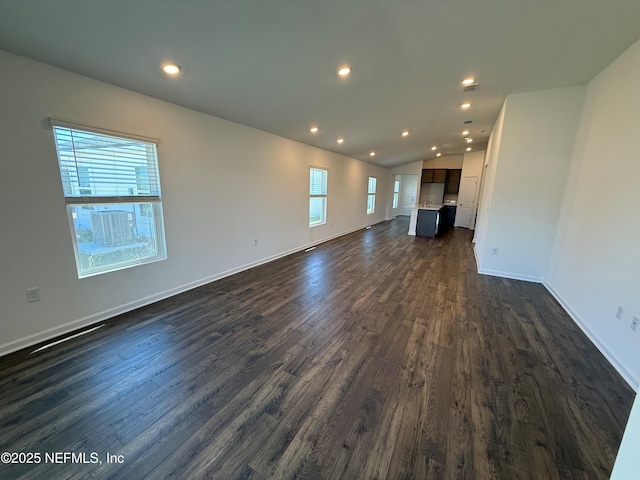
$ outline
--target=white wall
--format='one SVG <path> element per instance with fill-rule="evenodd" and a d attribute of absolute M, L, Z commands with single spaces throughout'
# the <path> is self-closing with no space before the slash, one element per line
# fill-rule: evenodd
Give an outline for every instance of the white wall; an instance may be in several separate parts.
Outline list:
<path fill-rule="evenodd" d="M 640 43 L 639 41 L 590 82 L 587 89 L 583 114 L 577 135 L 571 170 L 546 283 L 576 320 L 637 391 L 640 381 L 640 326 L 636 333 L 629 328 L 633 315 L 640 317 L 640 158 L 637 141 L 640 124 L 640 97 L 636 93 L 636 79 L 640 77 Z M 625 308 L 621 321 L 616 318 L 618 306 Z"/>
<path fill-rule="evenodd" d="M 552 248 L 570 163 L 573 146 L 584 97 L 584 87 L 569 87 L 507 96 L 504 108 L 502 130 L 492 132 L 492 137 L 500 135 L 499 146 L 491 145 L 492 151 L 487 155 L 490 162 L 487 172 L 488 177 L 484 187 L 479 238 L 476 244 L 481 273 L 485 273 L 541 282 L 545 276 Z M 492 254 L 497 247 L 498 255 Z"/>
<path fill-rule="evenodd" d="M 461 169 L 463 166 L 463 155 L 446 155 L 448 156 L 437 157 L 423 161 L 422 169 Z"/>
<path fill-rule="evenodd" d="M 0 52 L 0 110 L 3 114 L 0 142 L 2 149 L 0 184 L 0 302 L 1 354 L 142 305 L 248 267 L 384 219 L 389 180 L 388 170 L 197 112 L 15 56 Z M 51 115 L 86 124 L 159 138 L 159 158 L 168 260 L 78 280 L 52 134 L 46 120 Z M 324 226 L 308 228 L 308 169 L 311 164 L 329 168 L 328 221 Z M 367 176 L 379 178 L 376 214 L 366 216 Z M 33 304 L 26 301 L 25 288 L 40 287 L 42 300 Z M 258 238 L 258 246 L 253 247 L 252 238 Z"/>
<path fill-rule="evenodd" d="M 479 202 L 476 223 L 476 228 L 474 234 L 474 251 L 478 268 L 480 270 L 480 265 L 486 245 L 485 236 L 488 226 L 489 216 L 493 199 L 493 193 L 499 155 L 504 122 L 506 110 L 506 104 L 507 100 L 503 105 L 494 125 L 490 136 L 484 161 L 484 171 L 479 196 Z"/>
<path fill-rule="evenodd" d="M 423 166 L 423 161 L 415 162 L 401 166 L 395 167 L 389 170 L 391 175 L 421 175 Z"/>
<path fill-rule="evenodd" d="M 630 480 L 638 478 L 638 454 L 640 451 L 640 395 L 637 395 L 634 403 L 631 412 L 617 456 L 610 480 Z"/>

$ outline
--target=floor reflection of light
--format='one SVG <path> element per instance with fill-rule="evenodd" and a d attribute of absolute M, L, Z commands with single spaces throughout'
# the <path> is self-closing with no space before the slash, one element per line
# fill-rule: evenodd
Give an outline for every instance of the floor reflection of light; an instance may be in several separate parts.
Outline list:
<path fill-rule="evenodd" d="M 175 364 L 177 342 L 173 335 L 173 328 L 165 324 L 137 326 L 110 333 L 108 342 L 90 349 L 91 355 L 82 354 L 78 360 L 92 373 L 86 376 L 87 383 L 95 386 L 112 384 L 125 391 L 129 390 L 132 385 L 141 385 L 151 380 L 163 370 L 163 365 L 170 365 Z"/>
<path fill-rule="evenodd" d="M 300 287 L 302 291 L 300 296 L 302 301 L 306 302 L 320 302 L 331 292 L 332 278 L 326 267 L 327 261 L 327 253 L 321 250 L 315 250 L 309 253 L 301 265 L 302 270 L 300 273 L 301 280 Z"/>
<path fill-rule="evenodd" d="M 375 235 L 374 231 L 370 229 L 365 229 L 362 241 L 363 251 L 364 254 L 370 254 L 374 252 L 374 245 Z"/>
<path fill-rule="evenodd" d="M 376 262 L 375 256 L 376 252 L 376 232 L 373 228 L 369 228 L 364 230 L 361 242 L 361 246 L 360 253 L 365 266 L 370 267 L 374 266 Z"/>

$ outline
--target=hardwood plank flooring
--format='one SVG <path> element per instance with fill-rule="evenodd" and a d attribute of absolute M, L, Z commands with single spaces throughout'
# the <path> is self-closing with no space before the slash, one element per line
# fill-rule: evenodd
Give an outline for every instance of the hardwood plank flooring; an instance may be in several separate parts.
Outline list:
<path fill-rule="evenodd" d="M 109 320 L 103 328 L 31 355 L 31 348 L 0 359 L 0 452 L 39 452 L 40 464 L 0 464 L 0 478 L 255 479 L 607 479 L 610 473 L 635 394 L 541 285 L 477 275 L 469 230 L 455 229 L 436 239 L 407 236 L 408 218 L 400 217 L 372 227 L 210 284 Z M 45 452 L 96 452 L 103 463 L 46 462 Z M 106 454 L 121 455 L 120 462 L 106 463 Z"/>

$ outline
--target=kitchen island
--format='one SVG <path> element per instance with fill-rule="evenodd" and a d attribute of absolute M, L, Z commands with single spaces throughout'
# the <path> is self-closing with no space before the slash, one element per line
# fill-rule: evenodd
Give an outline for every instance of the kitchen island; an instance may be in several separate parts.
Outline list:
<path fill-rule="evenodd" d="M 426 205 L 417 207 L 411 208 L 411 212 L 408 235 L 434 237 L 440 234 L 442 229 L 442 223 L 443 205 Z"/>

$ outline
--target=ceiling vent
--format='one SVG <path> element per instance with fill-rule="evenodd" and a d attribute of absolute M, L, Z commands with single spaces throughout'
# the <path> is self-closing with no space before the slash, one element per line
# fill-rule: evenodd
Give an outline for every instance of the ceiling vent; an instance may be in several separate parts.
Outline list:
<path fill-rule="evenodd" d="M 479 87 L 479 83 L 474 83 L 474 84 L 463 86 L 463 92 L 467 93 L 470 92 L 474 92 L 478 91 Z"/>
<path fill-rule="evenodd" d="M 464 123 L 465 125 L 472 124 L 472 120 L 465 120 Z"/>

